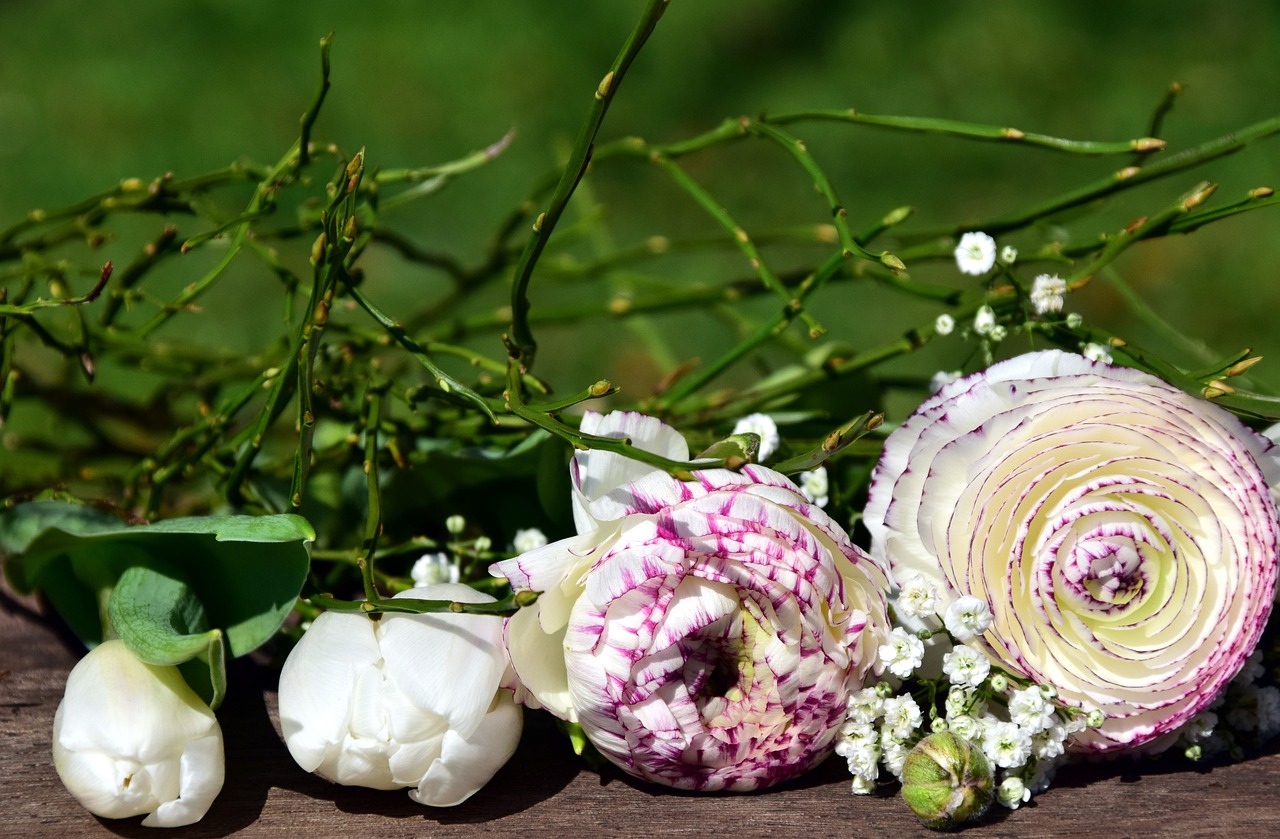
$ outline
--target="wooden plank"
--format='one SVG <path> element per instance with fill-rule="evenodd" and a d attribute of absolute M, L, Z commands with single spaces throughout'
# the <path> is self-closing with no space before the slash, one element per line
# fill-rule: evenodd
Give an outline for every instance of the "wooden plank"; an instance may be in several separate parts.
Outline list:
<path fill-rule="evenodd" d="M 848 776 L 836 758 L 805 778 L 769 792 L 746 795 L 688 795 L 634 782 L 610 768 L 598 774 L 584 769 L 542 714 L 528 714 L 525 738 L 513 760 L 476 796 L 454 809 L 432 809 L 413 803 L 405 793 L 338 787 L 301 771 L 292 762 L 278 736 L 273 671 L 262 663 L 241 660 L 231 664 L 229 697 L 219 714 L 226 738 L 227 778 L 223 792 L 203 822 L 181 831 L 182 836 L 323 836 L 368 837 L 493 835 L 501 837 L 652 836 L 930 836 L 890 791 L 873 797 L 850 796 Z M 999 809 L 991 821 L 968 830 L 965 835 L 1036 837 L 1087 836 L 1111 837 L 1280 835 L 1280 750 L 1241 763 L 1199 771 L 1125 762 L 1067 768 L 1052 789 L 1015 813 Z M 139 819 L 107 822 L 91 816 L 63 789 L 54 771 L 48 746 L 52 720 L 67 673 L 78 655 L 72 640 L 64 637 L 25 599 L 0 590 L 0 674 L 0 798 L 0 837 L 163 836 L 139 825 Z"/>

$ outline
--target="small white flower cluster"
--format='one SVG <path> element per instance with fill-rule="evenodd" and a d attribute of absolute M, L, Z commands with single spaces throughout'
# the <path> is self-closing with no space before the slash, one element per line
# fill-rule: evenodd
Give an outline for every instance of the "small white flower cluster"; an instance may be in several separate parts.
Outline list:
<path fill-rule="evenodd" d="M 1067 738 L 1086 727 L 1088 716 L 1056 704 L 1057 691 L 1050 686 L 1011 686 L 1009 675 L 992 669 L 991 661 L 979 646 L 968 644 L 988 629 L 993 616 L 987 603 L 975 597 L 960 597 L 943 609 L 936 587 L 920 576 L 907 580 L 896 596 L 893 608 L 898 622 L 916 630 L 896 626 L 878 652 L 885 673 L 903 681 L 928 670 L 939 675 L 921 682 L 934 684 L 931 693 L 944 698 L 939 709 L 922 709 L 908 692 L 895 695 L 890 681 L 851 696 L 836 752 L 847 759 L 854 793 L 871 793 L 882 769 L 900 778 L 902 763 L 913 745 L 929 731 L 948 730 L 978 746 L 998 772 L 997 801 L 1013 810 L 1047 787 L 1065 757 Z M 934 650 L 941 651 L 941 667 L 926 665 L 926 661 Z"/>
<path fill-rule="evenodd" d="M 1007 267 L 1013 265 L 1018 256 L 1017 248 L 1007 245 L 999 249 L 998 256 L 996 241 L 989 235 L 978 230 L 962 234 L 954 251 L 954 256 L 958 269 L 964 274 L 980 276 L 991 270 L 998 262 Z M 1039 274 L 1033 280 L 1027 298 L 1035 316 L 1055 315 L 1062 312 L 1068 287 L 1067 282 L 1055 274 Z M 1008 328 L 1000 323 L 993 308 L 984 304 L 976 312 L 970 328 L 973 334 L 993 344 L 1003 341 L 1008 336 Z M 944 312 L 935 319 L 934 332 L 939 336 L 950 335 L 958 325 L 953 315 Z M 1076 327 L 1081 323 L 1080 315 L 1074 313 L 1067 316 L 1069 326 Z"/>
<path fill-rule="evenodd" d="M 852 791 L 856 794 L 868 794 L 873 791 L 882 765 L 895 777 L 900 777 L 907 754 L 922 734 L 923 713 L 914 698 L 908 694 L 893 695 L 887 683 L 874 687 L 865 688 L 849 697 L 847 704 L 847 716 L 835 749 L 836 753 L 846 759 L 849 770 L 853 776 Z"/>
<path fill-rule="evenodd" d="M 1246 747 L 1257 747 L 1280 734 L 1280 689 L 1273 685 L 1259 685 L 1258 681 L 1265 675 L 1262 650 L 1255 650 L 1223 693 L 1203 711 L 1192 718 L 1182 729 L 1179 744 L 1189 758 L 1198 759 L 1230 751 L 1235 752 Z"/>

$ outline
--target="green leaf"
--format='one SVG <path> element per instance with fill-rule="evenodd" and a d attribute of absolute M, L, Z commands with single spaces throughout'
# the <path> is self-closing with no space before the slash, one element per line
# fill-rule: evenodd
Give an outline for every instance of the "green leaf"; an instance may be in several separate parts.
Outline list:
<path fill-rule="evenodd" d="M 299 516 L 212 516 L 171 519 L 148 525 L 129 525 L 100 510 L 64 502 L 38 501 L 22 504 L 0 514 L 0 551 L 5 554 L 5 574 L 17 592 L 43 589 L 77 635 L 91 647 L 102 640 L 101 629 L 94 629 L 104 592 L 114 585 L 126 569 L 140 564 L 155 568 L 157 563 L 176 569 L 204 607 L 209 628 L 221 629 L 231 656 L 244 656 L 274 635 L 294 606 L 310 565 L 307 545 L 316 538 L 310 525 Z"/>
<path fill-rule="evenodd" d="M 108 609 L 112 628 L 129 649 L 143 662 L 161 666 L 175 666 L 196 660 L 204 665 L 203 670 L 195 669 L 188 677 L 189 682 L 211 708 L 217 709 L 226 693 L 226 677 L 222 630 L 209 629 L 204 606 L 178 571 L 153 560 L 133 565 L 121 573 L 110 595 Z"/>

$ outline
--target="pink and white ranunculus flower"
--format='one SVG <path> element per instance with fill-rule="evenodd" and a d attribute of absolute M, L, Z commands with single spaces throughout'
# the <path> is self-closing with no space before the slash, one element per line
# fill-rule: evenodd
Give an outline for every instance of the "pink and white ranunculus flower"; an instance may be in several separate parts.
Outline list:
<path fill-rule="evenodd" d="M 887 637 L 886 570 L 851 543 L 845 533 L 781 474 L 760 466 L 699 472 L 687 483 L 644 464 L 604 451 L 577 453 L 571 467 L 578 535 L 493 565 L 518 590 L 541 591 L 538 601 L 508 619 L 508 649 L 518 677 L 535 701 L 563 719 L 579 722 L 599 752 L 636 777 L 688 790 L 750 790 L 795 777 L 826 757 L 834 746 L 848 697 L 876 667 L 876 650 Z M 581 422 L 584 433 L 630 438 L 637 448 L 688 461 L 688 446 L 677 432 L 650 416 L 617 412 L 604 416 L 590 412 Z"/>
<path fill-rule="evenodd" d="M 1064 702 L 1106 714 L 1102 727 L 1076 735 L 1075 751 L 1159 750 L 1173 741 L 1168 735 L 1213 701 L 1253 651 L 1271 609 L 1277 584 L 1277 512 L 1270 489 L 1280 483 L 1280 457 L 1271 443 L 1224 410 L 1138 371 L 1089 361 L 1077 355 L 1049 350 L 1017 357 L 944 387 L 890 436 L 875 472 L 864 519 L 873 537 L 872 555 L 888 560 L 898 582 L 921 575 L 939 586 L 939 615 L 963 596 L 977 597 L 990 607 L 991 623 L 969 644 L 982 647 L 997 665 L 1058 689 Z"/>

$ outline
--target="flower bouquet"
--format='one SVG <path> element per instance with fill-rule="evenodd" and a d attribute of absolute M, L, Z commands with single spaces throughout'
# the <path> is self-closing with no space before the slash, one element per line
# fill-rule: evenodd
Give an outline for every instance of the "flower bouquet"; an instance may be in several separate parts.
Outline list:
<path fill-rule="evenodd" d="M 562 163 L 507 214 L 475 263 L 418 242 L 387 218 L 504 159 L 514 135 L 445 164 L 395 170 L 316 136 L 330 84 L 331 36 L 321 41 L 321 82 L 294 142 L 273 165 L 242 161 L 203 176 L 136 179 L 57 211 L 35 211 L 0 232 L 0 422 L 11 423 L 6 448 L 29 456 L 6 468 L 0 544 L 8 586 L 44 602 L 85 645 L 48 732 L 49 757 L 68 792 L 94 815 L 160 827 L 193 825 L 211 811 L 229 773 L 218 709 L 236 691 L 237 657 L 278 674 L 278 735 L 298 769 L 339 785 L 403 791 L 419 806 L 452 808 L 484 789 L 518 749 L 527 719 L 555 727 L 578 762 L 649 786 L 701 793 L 763 791 L 835 762 L 854 795 L 898 796 L 926 827 L 948 829 L 1019 809 L 1075 760 L 1197 764 L 1247 757 L 1280 732 L 1276 631 L 1268 628 L 1279 569 L 1280 399 L 1267 394 L 1250 349 L 1222 357 L 1178 335 L 1127 285 L 1121 256 L 1277 203 L 1265 186 L 1225 202 L 1183 173 L 1280 133 L 1277 117 L 1176 151 L 1158 137 L 1175 88 L 1139 137 L 1098 143 L 960 121 L 816 110 L 741 116 L 667 143 L 608 135 L 606 118 L 669 4 L 647 0 L 613 61 L 584 98 L 585 118 Z M 805 132 L 859 125 L 1122 160 L 1110 173 L 1006 214 L 915 229 L 910 206 L 870 212 L 841 199 L 850 189 Z M 710 225 L 711 234 L 654 233 L 615 247 L 592 188 L 633 163 L 644 163 Z M 700 161 L 751 142 L 812 192 L 803 226 L 722 199 Z M 1075 303 L 1104 281 L 1161 340 L 1143 342 L 1080 313 Z M 542 374 L 549 353 L 596 365 L 596 347 L 625 347 L 642 371 L 597 369 L 567 386 Z M 1171 178 L 1176 186 L 1119 223 L 1104 221 L 1108 202 Z M 404 294 L 391 254 L 447 279 L 438 295 Z M 227 303 L 258 326 L 235 341 L 202 332 Z M 40 425 L 64 414 L 76 429 L 61 440 Z M 869 344 L 860 323 L 888 324 L 889 338 Z M 714 321 L 719 340 L 690 333 Z M 151 223 L 138 246 L 134 216 Z"/>

